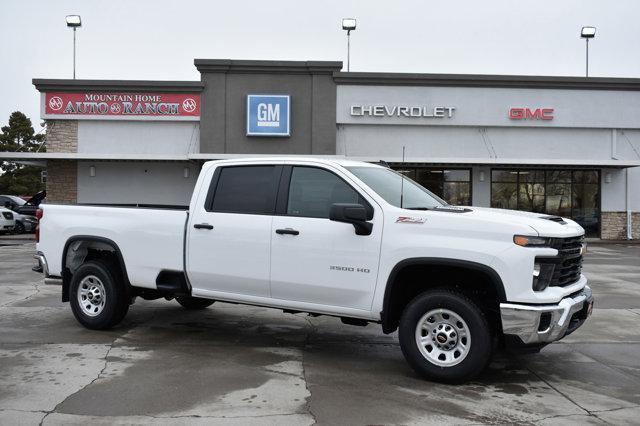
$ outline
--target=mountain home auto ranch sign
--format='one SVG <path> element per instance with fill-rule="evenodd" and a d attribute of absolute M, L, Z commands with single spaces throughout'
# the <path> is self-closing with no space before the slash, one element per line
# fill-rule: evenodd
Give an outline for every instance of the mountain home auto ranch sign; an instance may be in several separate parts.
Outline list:
<path fill-rule="evenodd" d="M 456 107 L 448 106 L 437 106 L 433 107 L 421 106 L 395 105 L 361 105 L 351 105 L 350 110 L 350 116 L 357 116 L 384 117 L 430 118 L 452 118 Z"/>
<path fill-rule="evenodd" d="M 139 119 L 152 120 L 156 119 L 175 120 L 198 120 L 200 115 L 200 94 L 162 93 L 137 93 L 115 92 L 85 92 L 81 93 L 47 92 L 44 96 L 44 111 L 43 118 L 109 119 Z"/>

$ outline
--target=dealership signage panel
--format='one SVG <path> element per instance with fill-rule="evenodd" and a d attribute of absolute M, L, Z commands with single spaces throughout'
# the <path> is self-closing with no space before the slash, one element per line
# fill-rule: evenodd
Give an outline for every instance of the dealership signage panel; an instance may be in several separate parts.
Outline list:
<path fill-rule="evenodd" d="M 201 102 L 199 93 L 154 93 L 142 92 L 138 93 L 122 92 L 82 92 L 78 93 L 60 92 L 48 92 L 43 94 L 43 118 L 103 119 L 148 120 L 199 120 Z"/>
<path fill-rule="evenodd" d="M 286 95 L 255 95 L 251 94 L 247 96 L 247 136 L 265 136 L 286 137 L 290 136 L 290 96 Z"/>

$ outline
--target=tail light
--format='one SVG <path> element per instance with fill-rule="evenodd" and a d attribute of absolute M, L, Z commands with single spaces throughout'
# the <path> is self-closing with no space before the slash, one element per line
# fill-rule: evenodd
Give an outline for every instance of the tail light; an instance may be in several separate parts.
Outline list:
<path fill-rule="evenodd" d="M 42 219 L 43 215 L 43 210 L 38 208 L 36 211 L 36 217 L 38 220 L 38 224 L 36 225 L 35 232 L 35 239 L 36 243 L 39 243 L 40 237 L 40 220 Z"/>

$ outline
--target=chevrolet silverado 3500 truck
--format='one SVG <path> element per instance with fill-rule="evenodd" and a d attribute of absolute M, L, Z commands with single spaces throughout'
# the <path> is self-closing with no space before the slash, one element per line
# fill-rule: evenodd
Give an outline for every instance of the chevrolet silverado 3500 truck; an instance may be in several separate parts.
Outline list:
<path fill-rule="evenodd" d="M 380 165 L 342 160 L 286 158 L 211 161 L 203 165 L 188 209 L 139 208 L 48 204 L 41 206 L 36 260 L 45 277 L 62 279 L 62 301 L 69 301 L 75 318 L 88 329 L 108 329 L 121 321 L 136 297 L 174 299 L 187 309 L 203 309 L 218 300 L 283 309 L 287 312 L 332 315 L 351 325 L 381 324 L 384 333 L 398 332 L 401 349 L 410 366 L 429 379 L 453 383 L 468 380 L 483 370 L 497 345 L 535 351 L 579 328 L 591 312 L 593 299 L 585 277 L 581 273 L 585 230 L 569 219 L 533 213 L 473 207 L 452 207 L 407 177 Z"/>

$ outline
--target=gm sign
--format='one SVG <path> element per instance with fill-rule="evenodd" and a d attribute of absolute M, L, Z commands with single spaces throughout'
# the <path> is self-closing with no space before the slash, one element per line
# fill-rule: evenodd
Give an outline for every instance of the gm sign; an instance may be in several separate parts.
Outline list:
<path fill-rule="evenodd" d="M 247 95 L 247 136 L 267 136 L 286 137 L 290 136 L 290 96 L 286 95 Z"/>

